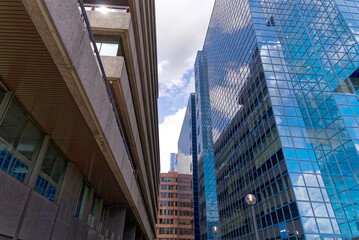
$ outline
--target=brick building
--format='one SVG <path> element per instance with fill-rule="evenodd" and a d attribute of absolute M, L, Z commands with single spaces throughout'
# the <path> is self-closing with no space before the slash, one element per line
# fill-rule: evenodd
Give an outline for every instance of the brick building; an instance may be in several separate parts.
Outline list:
<path fill-rule="evenodd" d="M 190 239 L 194 239 L 193 220 L 193 202 L 192 179 L 192 174 L 179 174 L 176 172 L 160 173 L 160 191 L 158 203 L 158 215 L 157 234 L 158 240 Z"/>

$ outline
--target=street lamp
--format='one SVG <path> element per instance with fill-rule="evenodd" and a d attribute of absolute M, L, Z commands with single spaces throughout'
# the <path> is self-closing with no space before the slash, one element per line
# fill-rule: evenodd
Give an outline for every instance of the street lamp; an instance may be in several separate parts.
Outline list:
<path fill-rule="evenodd" d="M 256 239 L 256 240 L 260 240 L 259 237 L 258 233 L 258 229 L 256 220 L 254 210 L 254 206 L 257 202 L 257 200 L 255 196 L 256 195 L 251 194 L 247 194 L 245 198 L 246 203 L 251 206 L 252 216 L 254 228 Z"/>
<path fill-rule="evenodd" d="M 215 236 L 215 240 L 217 240 L 218 227 L 217 226 L 213 226 L 212 228 L 212 232 L 213 231 Z"/>

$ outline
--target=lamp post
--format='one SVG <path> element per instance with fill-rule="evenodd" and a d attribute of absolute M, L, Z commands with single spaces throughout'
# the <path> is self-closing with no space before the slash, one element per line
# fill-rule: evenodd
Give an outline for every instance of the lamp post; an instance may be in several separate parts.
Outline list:
<path fill-rule="evenodd" d="M 217 226 L 213 226 L 212 229 L 213 232 L 215 236 L 215 240 L 217 240 L 218 227 Z"/>
<path fill-rule="evenodd" d="M 246 203 L 251 206 L 252 216 L 253 221 L 254 229 L 256 240 L 260 240 L 259 237 L 258 233 L 258 229 L 256 220 L 254 210 L 254 205 L 255 205 L 257 201 L 256 197 L 252 194 L 247 194 L 245 198 Z"/>

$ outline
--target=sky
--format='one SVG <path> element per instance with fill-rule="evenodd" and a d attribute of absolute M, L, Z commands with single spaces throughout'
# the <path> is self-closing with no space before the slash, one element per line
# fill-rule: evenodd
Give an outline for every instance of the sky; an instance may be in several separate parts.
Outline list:
<path fill-rule="evenodd" d="M 214 0 L 156 0 L 157 49 L 158 53 L 159 94 L 158 104 L 159 110 L 159 128 L 160 146 L 161 172 L 168 172 L 170 163 L 170 153 L 177 153 L 177 144 L 183 121 L 190 93 L 194 91 L 194 74 L 193 67 L 197 51 L 202 49 L 209 21 L 214 3 Z"/>

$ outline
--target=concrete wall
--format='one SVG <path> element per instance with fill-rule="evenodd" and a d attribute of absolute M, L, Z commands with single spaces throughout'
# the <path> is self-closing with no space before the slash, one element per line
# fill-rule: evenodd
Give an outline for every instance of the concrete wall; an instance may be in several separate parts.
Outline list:
<path fill-rule="evenodd" d="M 18 226 L 19 232 L 19 238 L 25 240 L 34 240 L 32 239 L 45 240 L 50 239 L 50 238 L 55 221 L 58 209 L 58 206 L 52 202 L 48 200 L 36 192 L 30 192 L 30 198 L 23 214 L 23 220 L 22 224 Z"/>
<path fill-rule="evenodd" d="M 2 170 L 0 172 L 0 239 L 45 240 L 78 240 L 82 239 L 87 240 L 103 240 L 106 238 L 94 229 L 90 227 L 85 223 L 73 217 L 83 177 L 80 171 L 70 162 L 68 165 L 57 203 L 52 202 L 31 189 Z M 112 235 L 113 232 L 119 236 L 119 232 L 116 226 L 124 225 L 125 218 L 115 218 L 111 220 L 112 226 L 109 235 Z"/>
<path fill-rule="evenodd" d="M 106 237 L 112 240 L 121 240 L 126 238 L 123 238 L 125 224 L 126 216 L 126 210 L 127 209 L 118 207 L 118 208 L 115 207 L 110 209 L 110 211 L 107 228 L 108 232 L 106 233 Z"/>
<path fill-rule="evenodd" d="M 68 237 L 77 201 L 78 196 L 83 178 L 79 170 L 71 163 L 69 163 L 67 169 L 66 174 L 64 179 L 59 197 L 58 203 L 59 205 L 59 209 L 56 221 L 53 232 L 52 240 L 58 240 L 65 239 Z"/>
<path fill-rule="evenodd" d="M 6 236 L 11 237 L 15 237 L 17 229 L 21 219 L 26 203 L 30 190 L 29 188 L 14 178 L 10 176 L 6 173 L 0 169 L 0 230 L 0 234 Z"/>

